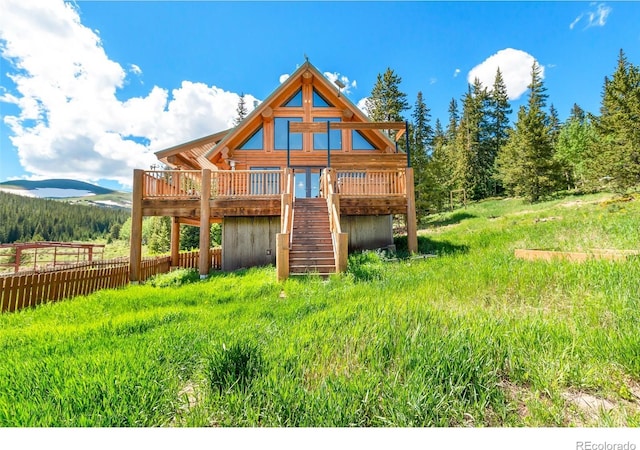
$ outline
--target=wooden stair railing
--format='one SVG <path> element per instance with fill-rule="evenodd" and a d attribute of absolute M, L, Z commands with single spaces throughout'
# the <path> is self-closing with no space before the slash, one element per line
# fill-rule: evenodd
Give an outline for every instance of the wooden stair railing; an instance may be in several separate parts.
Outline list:
<path fill-rule="evenodd" d="M 335 178 L 335 173 L 333 169 L 328 168 L 323 170 L 322 181 L 322 192 L 326 199 L 327 208 L 328 212 L 330 229 L 332 240 L 336 272 L 345 272 L 347 268 L 348 254 L 348 234 L 342 232 L 340 221 L 340 197 L 338 193 L 334 192 Z"/>
<path fill-rule="evenodd" d="M 288 277 L 290 272 L 289 263 L 293 223 L 293 203 L 294 181 L 293 173 L 291 169 L 284 169 L 283 177 L 284 181 L 283 192 L 281 195 L 281 232 L 276 235 L 276 261 L 277 277 L 278 281 L 282 281 Z"/>

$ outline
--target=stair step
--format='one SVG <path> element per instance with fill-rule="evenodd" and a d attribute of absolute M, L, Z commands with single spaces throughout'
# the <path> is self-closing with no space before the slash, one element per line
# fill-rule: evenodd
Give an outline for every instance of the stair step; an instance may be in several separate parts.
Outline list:
<path fill-rule="evenodd" d="M 314 274 L 312 273 L 326 274 L 335 273 L 336 271 L 335 265 L 315 265 L 311 266 L 290 266 L 290 273 L 295 274 Z"/>

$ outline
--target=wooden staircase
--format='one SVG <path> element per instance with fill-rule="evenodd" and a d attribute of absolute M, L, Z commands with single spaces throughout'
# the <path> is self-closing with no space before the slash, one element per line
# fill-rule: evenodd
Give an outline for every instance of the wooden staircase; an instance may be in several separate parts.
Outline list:
<path fill-rule="evenodd" d="M 293 222 L 291 246 L 289 254 L 289 267 L 291 275 L 298 275 L 311 274 L 326 275 L 336 272 L 335 258 L 329 221 L 326 198 L 296 198 L 293 209 L 294 213 Z"/>

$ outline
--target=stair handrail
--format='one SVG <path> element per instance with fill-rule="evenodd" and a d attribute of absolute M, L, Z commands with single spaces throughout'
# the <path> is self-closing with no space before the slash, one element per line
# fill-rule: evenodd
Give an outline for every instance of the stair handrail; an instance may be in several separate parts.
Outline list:
<path fill-rule="evenodd" d="M 324 168 L 322 175 L 322 194 L 326 199 L 329 218 L 329 223 L 334 253 L 336 268 L 338 272 L 346 271 L 346 266 L 348 246 L 346 233 L 342 232 L 340 221 L 340 195 L 334 191 L 334 177 L 335 171 L 330 168 Z"/>
<path fill-rule="evenodd" d="M 291 169 L 284 169 L 285 175 L 284 191 L 282 195 L 281 209 L 281 233 L 291 234 L 293 218 L 293 204 L 292 173 Z"/>

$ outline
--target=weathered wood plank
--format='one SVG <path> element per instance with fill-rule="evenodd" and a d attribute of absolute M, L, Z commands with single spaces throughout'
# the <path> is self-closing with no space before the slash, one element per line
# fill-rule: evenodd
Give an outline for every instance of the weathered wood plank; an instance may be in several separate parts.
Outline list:
<path fill-rule="evenodd" d="M 563 260 L 575 262 L 582 262 L 593 259 L 601 259 L 615 261 L 623 261 L 632 256 L 640 254 L 640 251 L 628 250 L 592 250 L 585 252 L 575 252 L 553 251 L 542 250 L 520 249 L 515 249 L 514 254 L 516 258 L 528 260 L 532 261 L 537 260 L 551 261 L 556 260 Z"/>

